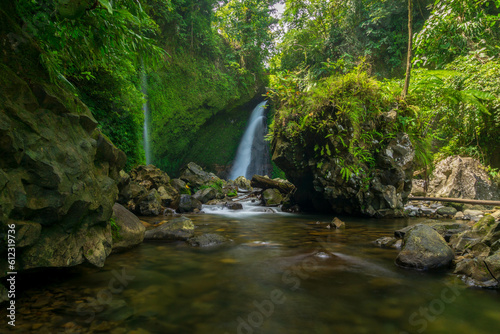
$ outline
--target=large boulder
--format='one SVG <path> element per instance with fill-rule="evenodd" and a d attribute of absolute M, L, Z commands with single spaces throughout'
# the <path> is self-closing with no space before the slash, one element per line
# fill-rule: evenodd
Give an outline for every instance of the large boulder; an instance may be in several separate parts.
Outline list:
<path fill-rule="evenodd" d="M 208 187 L 209 188 L 202 189 L 197 192 L 193 195 L 193 198 L 199 201 L 204 204 L 216 198 L 217 196 L 217 192 L 214 188 Z"/>
<path fill-rule="evenodd" d="M 120 172 L 119 193 L 118 203 L 122 204 L 131 211 L 139 215 L 152 216 L 157 215 L 162 212 L 164 208 L 170 208 L 177 209 L 180 201 L 179 191 L 170 183 L 170 177 L 164 172 L 152 165 L 146 166 L 139 166 L 134 169 L 128 174 L 122 171 Z"/>
<path fill-rule="evenodd" d="M 2 6 L 0 21 L 10 23 L 0 25 L 0 41 L 3 61 L 0 68 L 0 238 L 4 240 L 7 224 L 13 224 L 23 231 L 22 247 L 16 250 L 16 264 L 18 270 L 41 267 L 67 267 L 87 262 L 101 267 L 111 250 L 111 238 L 110 221 L 118 194 L 117 181 L 126 160 L 125 154 L 114 146 L 97 128 L 97 123 L 91 112 L 74 93 L 51 82 L 47 72 L 41 65 L 39 49 L 16 23 L 21 21 L 11 6 Z M 4 276 L 7 256 L 4 242 L 0 246 L 0 276 Z"/>
<path fill-rule="evenodd" d="M 278 189 L 271 188 L 264 191 L 263 190 L 262 196 L 264 203 L 264 205 L 269 206 L 276 206 L 282 204 L 283 200 L 283 197 Z"/>
<path fill-rule="evenodd" d="M 141 215 L 146 216 L 158 216 L 161 212 L 162 207 L 161 205 L 162 201 L 160 195 L 156 189 L 151 189 L 148 194 L 140 199 L 138 203 L 138 211 Z"/>
<path fill-rule="evenodd" d="M 343 140 L 337 139 L 351 127 L 345 125 L 333 127 L 324 148 L 328 145 L 330 151 L 337 151 L 337 156 L 326 154 L 318 155 L 314 150 L 319 148 L 317 143 L 312 140 L 303 144 L 294 142 L 285 136 L 278 136 L 273 139 L 273 161 L 285 172 L 287 177 L 297 188 L 292 199 L 304 210 L 341 213 L 348 214 L 359 214 L 372 217 L 399 217 L 404 216 L 404 204 L 411 190 L 412 183 L 413 161 L 415 153 L 409 138 L 406 134 L 400 133 L 385 146 L 373 154 L 375 158 L 369 163 L 357 161 L 353 154 L 347 149 L 349 133 L 342 135 Z M 375 123 L 371 122 L 367 127 L 373 129 Z M 351 167 L 345 167 L 348 161 Z M 348 171 L 355 168 L 357 172 Z"/>
<path fill-rule="evenodd" d="M 112 253 L 123 251 L 133 247 L 143 242 L 145 232 L 145 228 L 137 216 L 136 216 L 120 204 L 116 203 L 113 207 L 114 217 L 114 224 L 111 224 L 112 234 Z"/>
<path fill-rule="evenodd" d="M 182 195 L 181 197 L 179 206 L 177 210 L 180 213 L 187 213 L 195 211 L 195 209 L 200 210 L 202 209 L 202 203 L 191 195 Z"/>
<path fill-rule="evenodd" d="M 404 244 L 401 251 L 397 257 L 396 262 L 399 266 L 423 270 L 436 269 L 450 266 L 454 256 L 452 249 L 447 244 L 443 237 L 430 226 L 420 224 L 415 226 L 407 232 L 404 238 Z"/>
<path fill-rule="evenodd" d="M 457 156 L 451 156 L 437 163 L 431 176 L 427 194 L 436 197 L 464 198 L 468 199 L 493 200 L 500 198 L 500 190 L 497 184 L 492 181 L 482 165 L 479 161 L 472 158 Z"/>
<path fill-rule="evenodd" d="M 243 176 L 239 176 L 234 180 L 234 184 L 241 190 L 241 189 L 250 191 L 254 189 L 252 187 L 251 185 L 251 181 L 247 179 Z"/>
<path fill-rule="evenodd" d="M 138 183 L 143 186 L 148 190 L 152 188 L 157 189 L 162 186 L 169 184 L 170 178 L 167 173 L 163 172 L 158 168 L 152 165 L 148 165 L 146 166 L 142 165 L 137 167 L 130 172 L 130 177 Z"/>
<path fill-rule="evenodd" d="M 213 173 L 205 172 L 201 167 L 191 161 L 188 165 L 181 170 L 180 179 L 189 184 L 191 187 L 198 188 L 219 182 L 224 182 Z"/>
<path fill-rule="evenodd" d="M 180 217 L 169 222 L 165 223 L 158 227 L 151 230 L 146 231 L 144 239 L 149 240 L 187 240 L 194 236 L 194 225 L 192 221 L 188 218 L 184 217 Z"/>

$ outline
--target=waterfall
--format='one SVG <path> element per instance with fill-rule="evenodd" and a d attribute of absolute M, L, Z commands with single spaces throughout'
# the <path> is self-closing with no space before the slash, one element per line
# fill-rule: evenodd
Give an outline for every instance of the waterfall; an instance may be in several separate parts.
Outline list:
<path fill-rule="evenodd" d="M 151 161 L 150 140 L 149 133 L 150 119 L 150 115 L 147 98 L 147 78 L 143 64 L 141 74 L 141 85 L 142 93 L 144 94 L 145 100 L 142 107 L 144 116 L 143 133 L 143 147 L 145 151 L 146 163 L 148 165 L 152 163 Z"/>
<path fill-rule="evenodd" d="M 264 101 L 255 107 L 251 115 L 246 129 L 238 148 L 234 164 L 231 170 L 229 178 L 233 180 L 240 176 L 244 176 L 249 180 L 254 174 L 265 175 L 270 173 L 269 160 L 269 151 L 268 144 L 264 141 L 264 137 L 267 131 L 266 119 L 264 115 L 265 108 L 267 101 Z"/>

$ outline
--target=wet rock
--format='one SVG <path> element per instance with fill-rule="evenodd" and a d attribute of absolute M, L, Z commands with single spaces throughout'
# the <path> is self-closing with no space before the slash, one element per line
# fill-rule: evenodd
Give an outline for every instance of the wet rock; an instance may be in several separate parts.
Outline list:
<path fill-rule="evenodd" d="M 465 219 L 478 221 L 484 216 L 483 211 L 479 210 L 464 210 L 464 217 Z"/>
<path fill-rule="evenodd" d="M 414 152 L 410 139 L 406 134 L 400 133 L 385 147 L 375 156 L 375 166 L 361 165 L 361 162 L 355 162 L 356 166 L 364 171 L 358 175 L 352 175 L 347 181 L 342 176 L 342 166 L 338 163 L 339 156 L 344 161 L 357 161 L 352 155 L 336 138 L 340 136 L 345 139 L 350 137 L 351 126 L 347 124 L 338 124 L 342 127 L 333 127 L 329 130 L 332 135 L 328 143 L 330 150 L 333 146 L 339 152 L 337 157 L 325 154 L 318 158 L 311 154 L 319 143 L 312 141 L 298 144 L 283 136 L 275 136 L 273 140 L 273 160 L 286 174 L 289 179 L 297 188 L 292 197 L 295 204 L 299 205 L 302 210 L 320 212 L 334 212 L 338 214 L 359 214 L 372 217 L 404 217 L 404 203 L 409 195 L 412 185 L 413 164 Z M 374 123 L 366 124 L 367 129 L 373 127 Z M 348 133 L 337 134 L 339 131 Z M 371 141 L 368 145 L 374 145 Z"/>
<path fill-rule="evenodd" d="M 22 251 L 15 252 L 18 272 L 25 269 L 25 263 L 32 268 L 53 266 L 67 267 L 85 262 L 101 263 L 99 259 L 84 253 L 83 244 L 101 244 L 96 252 L 106 257 L 107 237 L 103 231 L 112 214 L 112 207 L 117 198 L 119 173 L 126 161 L 126 155 L 112 144 L 110 140 L 96 129 L 97 123 L 88 107 L 69 90 L 48 82 L 45 70 L 41 68 L 12 66 L 11 61 L 5 61 L 0 71 L 0 129 L 0 233 L 4 233 L 5 224 L 11 223 L 23 225 Z M 40 51 L 31 39 L 21 39 L 17 47 L 24 52 L 15 55 L 15 59 L 27 64 L 39 64 Z M 2 240 L 0 247 L 0 268 L 4 268 L 6 262 L 5 245 Z M 17 35 L 14 31 L 16 24 L 2 26 L 4 36 Z M 12 48 L 2 48 L 4 59 L 10 59 Z M 59 242 L 66 243 L 67 254 L 58 251 Z M 77 248 L 70 250 L 68 244 Z M 6 275 L 3 269 L 0 276 Z M 77 235 L 81 240 L 74 240 Z M 12 17 L 13 22 L 19 19 Z M 58 259 L 52 257 L 53 252 Z"/>
<path fill-rule="evenodd" d="M 231 202 L 227 202 L 226 204 L 225 202 L 225 207 L 229 209 L 230 210 L 242 210 L 243 208 L 242 204 L 241 203 Z"/>
<path fill-rule="evenodd" d="M 338 217 L 336 217 L 328 224 L 327 228 L 338 229 L 345 229 L 345 222 L 341 221 Z"/>
<path fill-rule="evenodd" d="M 493 223 L 488 229 L 484 229 L 488 231 L 487 235 L 482 239 L 483 242 L 490 246 L 492 245 L 499 240 L 500 240 L 500 222 Z"/>
<path fill-rule="evenodd" d="M 485 261 L 489 270 L 495 279 L 500 280 L 500 251 L 497 251 L 492 255 L 486 258 Z"/>
<path fill-rule="evenodd" d="M 472 286 L 483 287 L 496 287 L 499 283 L 493 278 L 492 278 L 487 269 L 483 258 L 466 258 L 456 264 L 454 274 L 463 275 L 467 284 Z"/>
<path fill-rule="evenodd" d="M 393 237 L 383 237 L 378 239 L 373 242 L 376 246 L 384 248 L 389 248 L 393 246 L 396 243 L 397 239 Z"/>
<path fill-rule="evenodd" d="M 234 184 L 240 189 L 249 190 L 249 191 L 253 190 L 252 186 L 251 185 L 251 181 L 247 179 L 243 176 L 240 176 L 234 180 Z"/>
<path fill-rule="evenodd" d="M 469 247 L 471 248 L 467 251 L 475 257 L 485 257 L 489 255 L 490 253 L 490 247 L 488 247 L 485 243 L 481 242 L 480 242 L 471 247 Z"/>
<path fill-rule="evenodd" d="M 270 188 L 271 189 L 266 189 L 262 194 L 263 202 L 264 200 L 264 205 L 269 206 L 276 206 L 282 204 L 283 200 L 283 197 L 278 189 Z"/>
<path fill-rule="evenodd" d="M 196 194 L 192 196 L 199 201 L 204 204 L 216 198 L 217 192 L 214 188 L 210 187 L 208 188 L 202 189 L 197 192 L 196 193 Z"/>
<path fill-rule="evenodd" d="M 454 219 L 459 220 L 464 220 L 465 218 L 465 216 L 463 212 L 460 211 L 456 213 L 454 217 Z"/>
<path fill-rule="evenodd" d="M 158 193 L 160 197 L 162 206 L 168 208 L 177 209 L 179 205 L 180 201 L 180 199 L 179 192 L 172 186 L 168 184 L 165 185 L 158 188 Z"/>
<path fill-rule="evenodd" d="M 178 209 L 176 210 L 180 213 L 186 213 L 193 212 L 195 208 L 196 209 L 201 210 L 202 208 L 202 203 L 198 200 L 192 196 L 188 195 L 181 195 L 180 203 Z"/>
<path fill-rule="evenodd" d="M 437 164 L 430 178 L 429 189 L 429 193 L 436 197 L 466 198 L 471 199 L 493 200 L 500 198 L 500 191 L 498 187 L 495 183 L 491 181 L 489 176 L 480 162 L 472 158 L 466 158 L 458 156 L 452 156 L 443 160 Z"/>
<path fill-rule="evenodd" d="M 22 221 L 11 221 L 16 225 L 15 230 L 16 228 L 16 247 L 21 248 L 33 245 L 37 241 L 40 236 L 42 228 L 40 224 L 32 222 Z"/>
<path fill-rule="evenodd" d="M 161 201 L 161 197 L 156 189 L 151 189 L 147 195 L 139 200 L 138 205 L 140 215 L 147 216 L 155 216 L 159 215 L 162 211 Z"/>
<path fill-rule="evenodd" d="M 201 235 L 190 238 L 187 242 L 192 246 L 195 247 L 206 247 L 215 246 L 224 243 L 228 241 L 228 239 L 224 237 L 217 234 L 207 233 L 202 235 Z"/>
<path fill-rule="evenodd" d="M 133 247 L 143 242 L 145 232 L 145 228 L 137 216 L 136 216 L 120 204 L 116 203 L 113 207 L 115 222 L 117 227 L 112 226 L 112 230 L 117 229 L 111 233 L 113 233 L 113 238 L 112 251 L 113 253 L 122 251 Z"/>
<path fill-rule="evenodd" d="M 142 165 L 135 168 L 130 172 L 130 176 L 132 180 L 142 185 L 148 190 L 153 189 L 157 189 L 162 186 L 169 185 L 170 179 L 167 173 L 163 172 L 158 168 L 153 165 Z"/>
<path fill-rule="evenodd" d="M 146 240 L 186 240 L 190 238 L 194 235 L 194 225 L 192 221 L 188 218 L 184 217 L 180 217 L 151 230 L 146 231 L 144 238 Z"/>
<path fill-rule="evenodd" d="M 191 161 L 188 165 L 181 170 L 180 179 L 189 184 L 193 187 L 198 188 L 202 186 L 207 185 L 213 184 L 217 182 L 220 183 L 225 183 L 213 173 L 205 172 L 201 167 Z"/>
<path fill-rule="evenodd" d="M 490 215 L 489 215 L 482 217 L 473 227 L 473 231 L 475 231 L 487 233 L 492 229 L 495 224 L 495 218 Z"/>
<path fill-rule="evenodd" d="M 437 209 L 436 213 L 445 216 L 456 216 L 454 215 L 458 212 L 457 211 L 455 208 L 451 207 L 442 207 L 438 209 Z"/>
<path fill-rule="evenodd" d="M 118 204 L 119 203 L 127 207 L 130 211 L 135 211 L 135 207 L 137 202 L 142 198 L 148 194 L 146 188 L 140 185 L 136 181 L 131 181 L 120 189 L 118 200 Z"/>
<path fill-rule="evenodd" d="M 401 251 L 398 255 L 396 262 L 399 266 L 423 270 L 435 269 L 450 266 L 454 257 L 454 254 L 452 250 L 447 244 L 443 237 L 430 227 L 426 225 L 421 225 L 419 224 L 406 233 L 404 240 L 404 244 Z"/>
<path fill-rule="evenodd" d="M 452 236 L 450 239 L 450 245 L 457 253 L 463 252 L 481 241 L 485 235 L 485 232 L 481 233 L 477 231 L 473 231 L 469 230 Z"/>
<path fill-rule="evenodd" d="M 411 225 L 406 227 L 405 227 L 401 229 L 395 231 L 394 234 L 395 238 L 399 239 L 403 239 L 408 231 L 409 231 L 417 225 Z"/>
<path fill-rule="evenodd" d="M 191 193 L 189 186 L 187 186 L 186 182 L 180 179 L 173 179 L 171 180 L 171 184 L 179 193 L 180 194 L 186 194 L 190 195 Z"/>
<path fill-rule="evenodd" d="M 139 166 L 132 170 L 129 175 L 122 172 L 119 185 L 120 191 L 118 202 L 134 213 L 141 215 L 146 215 L 150 216 L 159 214 L 163 211 L 161 207 L 177 208 L 179 204 L 180 198 L 179 191 L 170 184 L 170 177 L 164 172 L 152 165 L 146 166 Z"/>

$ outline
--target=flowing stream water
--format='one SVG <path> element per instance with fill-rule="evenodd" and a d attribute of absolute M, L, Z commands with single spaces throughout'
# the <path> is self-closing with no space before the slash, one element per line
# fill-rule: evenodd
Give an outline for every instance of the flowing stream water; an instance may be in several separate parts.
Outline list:
<path fill-rule="evenodd" d="M 216 206 L 203 208 L 208 213 L 189 216 L 196 225 L 196 234 L 217 233 L 232 239 L 229 243 L 211 248 L 194 248 L 183 242 L 146 242 L 127 252 L 110 256 L 103 268 L 80 266 L 68 269 L 44 271 L 25 279 L 18 275 L 17 326 L 5 333 L 132 333 L 139 334 L 156 333 L 197 334 L 258 333 L 274 334 L 335 333 L 496 333 L 500 326 L 499 295 L 497 291 L 470 289 L 448 272 L 427 273 L 398 268 L 394 263 L 397 253 L 395 249 L 382 249 L 373 245 L 372 241 L 408 224 L 408 219 L 381 220 L 341 217 L 347 224 L 346 230 L 330 230 L 325 227 L 334 217 L 282 213 L 275 208 L 267 209 L 248 202 L 242 211 L 229 211 Z M 151 222 L 169 218 L 146 218 Z M 0 316 L 5 319 L 6 312 L 3 307 Z"/>
<path fill-rule="evenodd" d="M 252 112 L 246 129 L 238 148 L 236 156 L 229 178 L 233 180 L 240 176 L 244 176 L 248 179 L 251 179 L 254 174 L 264 175 L 269 174 L 268 166 L 269 154 L 268 144 L 264 140 L 267 129 L 266 119 L 264 115 L 267 100 L 257 105 Z"/>

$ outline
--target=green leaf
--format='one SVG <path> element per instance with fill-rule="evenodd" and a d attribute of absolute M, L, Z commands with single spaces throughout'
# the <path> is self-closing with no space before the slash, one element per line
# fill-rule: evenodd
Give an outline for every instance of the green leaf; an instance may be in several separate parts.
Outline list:
<path fill-rule="evenodd" d="M 110 14 L 114 14 L 113 13 L 112 5 L 109 0 L 98 0 L 100 4 L 106 8 Z"/>

